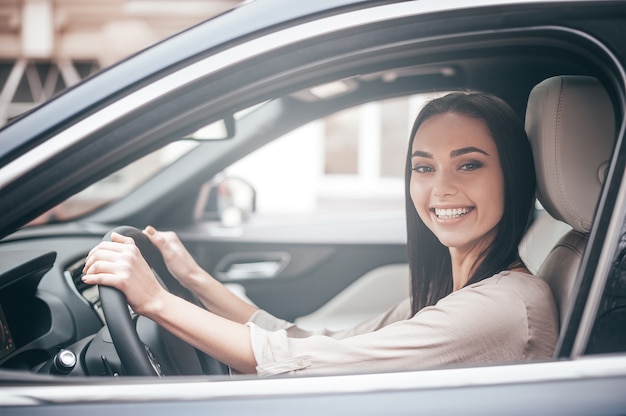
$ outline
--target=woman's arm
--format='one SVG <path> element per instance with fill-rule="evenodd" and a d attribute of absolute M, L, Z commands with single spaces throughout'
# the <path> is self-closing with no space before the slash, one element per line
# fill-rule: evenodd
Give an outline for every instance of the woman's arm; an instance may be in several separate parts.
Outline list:
<path fill-rule="evenodd" d="M 256 374 L 256 363 L 251 345 L 250 330 L 248 326 L 225 319 L 167 292 L 162 299 L 158 310 L 146 311 L 142 314 L 154 321 L 174 335 L 243 374 Z"/>
<path fill-rule="evenodd" d="M 240 323 L 229 320 L 194 305 L 169 293 L 156 280 L 150 268 L 135 245 L 132 238 L 113 233 L 110 242 L 102 242 L 89 253 L 84 270 L 83 281 L 89 284 L 100 284 L 114 287 L 123 292 L 134 311 L 151 319 L 173 334 L 242 373 L 256 373 L 256 363 L 251 344 L 249 327 Z"/>
<path fill-rule="evenodd" d="M 182 284 L 196 295 L 207 309 L 216 314 L 229 320 L 240 323 L 246 323 L 257 310 L 257 308 L 243 301 L 222 284 L 201 268 L 186 249 L 178 237 L 174 232 L 160 232 L 151 226 L 147 226 L 144 232 L 152 242 L 160 251 L 169 270 Z"/>

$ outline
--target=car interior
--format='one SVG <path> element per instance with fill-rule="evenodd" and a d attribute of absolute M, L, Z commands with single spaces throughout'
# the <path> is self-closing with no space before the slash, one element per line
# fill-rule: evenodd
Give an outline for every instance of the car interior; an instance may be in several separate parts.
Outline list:
<path fill-rule="evenodd" d="M 93 146 L 84 146 L 58 165 L 61 172 L 73 172 L 59 179 L 58 202 L 172 141 L 189 138 L 201 126 L 246 108 L 255 108 L 235 123 L 233 138 L 217 141 L 199 141 L 194 148 L 119 199 L 71 221 L 27 227 L 0 240 L 0 316 L 5 324 L 5 353 L 0 355 L 0 369 L 50 374 L 61 349 L 72 349 L 81 357 L 75 372 L 83 376 L 119 374 L 121 364 L 103 322 L 100 294 L 79 280 L 85 255 L 108 231 L 122 224 L 140 229 L 149 224 L 176 231 L 202 267 L 216 276 L 242 265 L 261 264 L 277 268 L 271 278 L 243 276 L 228 283 L 253 303 L 284 320 L 322 320 L 360 308 L 374 314 L 390 306 L 407 287 L 405 228 L 403 216 L 368 218 L 346 215 L 329 223 L 308 218 L 263 218 L 255 213 L 235 227 L 225 227 L 196 212 L 208 195 L 202 191 L 231 165 L 300 126 L 357 105 L 412 94 L 472 89 L 494 93 L 508 102 L 525 121 L 534 154 L 538 183 L 538 213 L 519 250 L 530 269 L 549 283 L 557 302 L 563 330 L 556 356 L 568 356 L 591 281 L 582 275 L 581 269 L 615 141 L 615 124 L 622 116 L 612 87 L 615 83 L 602 52 L 584 37 L 550 28 L 495 33 L 471 32 L 464 36 L 420 37 L 438 22 L 426 22 L 418 31 L 412 19 L 388 26 L 383 25 L 334 40 L 330 35 L 293 48 L 253 59 L 214 78 L 209 77 L 159 99 L 156 103 L 122 118 L 114 130 L 93 132 Z M 160 360 L 165 374 L 227 374 L 227 369 L 201 353 L 190 352 L 187 347 L 145 319 L 138 319 L 138 332 Z M 607 300 L 605 324 L 597 324 L 589 352 L 625 351 L 624 339 L 615 336 L 614 328 L 624 320 L 623 305 Z M 402 288 L 383 301 L 376 298 L 376 287 L 359 288 L 374 272 L 386 277 L 375 282 Z M 193 296 L 178 284 L 162 264 L 153 267 L 169 290 L 194 302 Z M 322 98 L 311 93 L 311 88 L 338 82 L 346 87 L 340 93 Z M 624 290 L 623 277 L 613 277 L 614 294 Z M 17 209 L 6 214 L 9 219 L 33 214 Z M 328 56 L 324 46 L 333 41 L 335 54 Z M 459 16 L 458 24 L 472 25 Z"/>

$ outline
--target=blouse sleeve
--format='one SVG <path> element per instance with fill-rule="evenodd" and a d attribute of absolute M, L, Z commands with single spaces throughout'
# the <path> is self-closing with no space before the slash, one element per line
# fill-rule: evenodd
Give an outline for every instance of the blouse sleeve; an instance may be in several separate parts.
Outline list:
<path fill-rule="evenodd" d="M 293 323 L 278 318 L 263 310 L 256 311 L 251 318 L 249 322 L 264 330 L 271 331 L 285 330 L 288 337 L 295 338 L 303 338 L 315 335 L 322 335 L 338 339 L 371 332 L 379 329 L 391 323 L 410 318 L 410 301 L 407 299 L 376 317 L 366 321 L 354 327 L 337 331 L 332 331 L 325 329 L 314 331 L 306 330 Z"/>
<path fill-rule="evenodd" d="M 276 326 L 263 328 L 254 322 L 249 323 L 258 376 L 269 376 L 284 373 L 294 373 L 311 375 L 337 373 L 372 372 L 391 371 L 457 364 L 508 362 L 521 359 L 548 358 L 552 353 L 556 339 L 556 311 L 545 305 L 554 305 L 550 295 L 543 286 L 536 291 L 542 298 L 527 304 L 515 290 L 504 290 L 498 285 L 481 285 L 480 283 L 455 292 L 443 299 L 436 305 L 425 308 L 412 317 L 387 324 L 385 316 L 368 323 L 350 333 L 336 334 L 332 336 L 321 334 L 290 336 L 295 330 L 292 324 L 275 322 Z M 394 309 L 388 312 L 393 317 Z M 529 320 L 529 310 L 533 316 Z M 268 322 L 259 322 L 262 326 Z"/>

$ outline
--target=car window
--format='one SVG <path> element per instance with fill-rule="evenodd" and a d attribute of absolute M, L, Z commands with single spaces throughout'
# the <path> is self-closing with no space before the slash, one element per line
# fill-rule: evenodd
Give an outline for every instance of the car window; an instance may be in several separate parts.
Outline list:
<path fill-rule="evenodd" d="M 82 191 L 72 196 L 29 223 L 28 226 L 39 225 L 47 223 L 69 221 L 90 213 L 106 205 L 122 198 L 191 151 L 204 141 L 219 140 L 227 138 L 224 125 L 221 119 L 197 130 L 184 138 L 173 142 L 133 162 L 121 169 L 96 182 Z M 242 109 L 233 114 L 234 120 L 239 120 L 268 102 L 264 102 Z"/>
<path fill-rule="evenodd" d="M 158 150 L 143 157 L 95 183 L 56 206 L 31 222 L 29 226 L 55 222 L 64 222 L 87 214 L 113 201 L 120 199 L 165 168 L 173 163 L 185 154 L 197 146 L 199 142 L 192 140 L 181 140 L 169 144 Z"/>
<path fill-rule="evenodd" d="M 372 102 L 343 110 L 307 124 L 275 140 L 231 165 L 221 175 L 225 178 L 238 178 L 250 184 L 256 192 L 256 213 L 260 216 L 351 214 L 355 213 L 400 211 L 404 209 L 403 173 L 406 155 L 406 146 L 415 115 L 427 101 L 445 93 L 428 93 L 395 98 Z M 295 172 L 289 176 L 284 172 Z"/>

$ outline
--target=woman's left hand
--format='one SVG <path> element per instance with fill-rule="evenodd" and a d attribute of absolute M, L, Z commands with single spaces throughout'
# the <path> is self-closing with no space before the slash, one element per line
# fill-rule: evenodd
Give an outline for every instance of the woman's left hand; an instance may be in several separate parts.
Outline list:
<path fill-rule="evenodd" d="M 150 315 L 158 312 L 162 306 L 164 298 L 168 293 L 157 281 L 150 267 L 141 254 L 133 239 L 113 232 L 110 241 L 103 241 L 90 251 L 83 271 L 84 275 L 82 279 L 85 283 L 112 286 L 124 293 L 128 303 L 135 312 L 144 315 Z"/>

